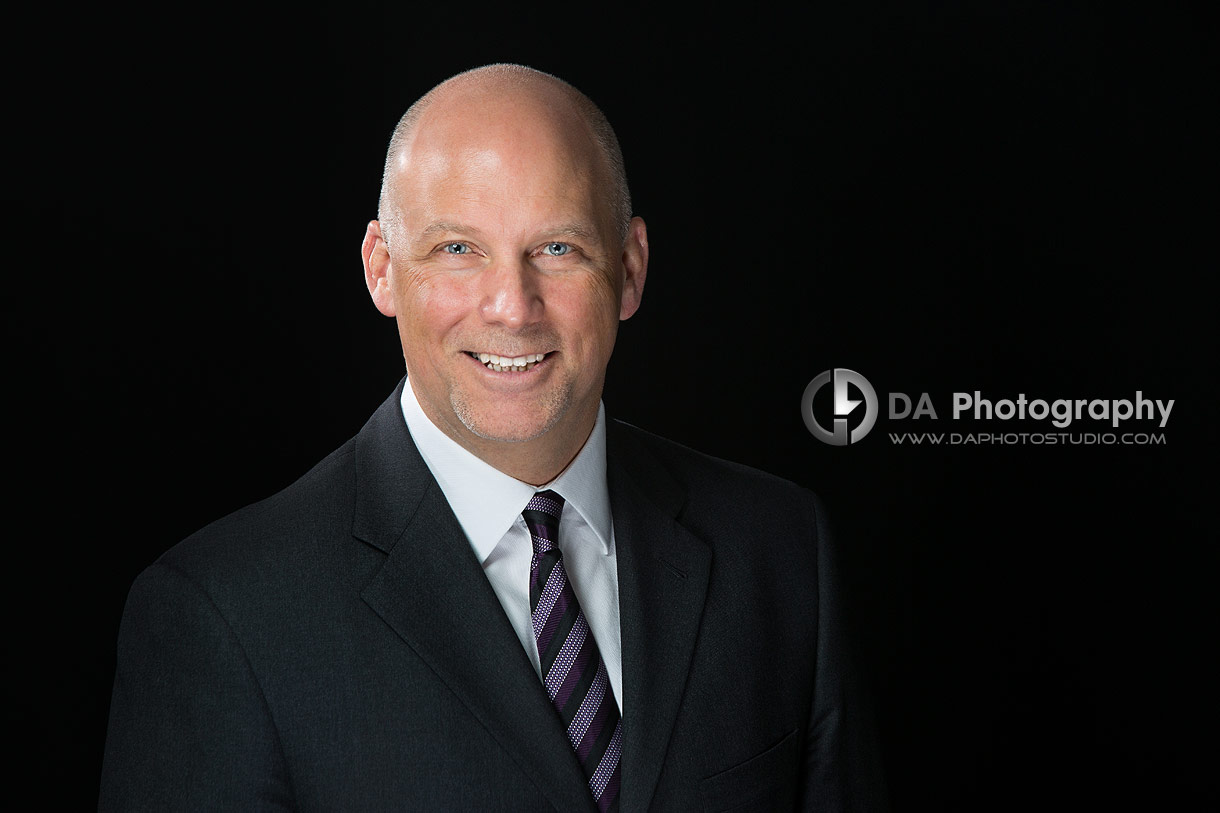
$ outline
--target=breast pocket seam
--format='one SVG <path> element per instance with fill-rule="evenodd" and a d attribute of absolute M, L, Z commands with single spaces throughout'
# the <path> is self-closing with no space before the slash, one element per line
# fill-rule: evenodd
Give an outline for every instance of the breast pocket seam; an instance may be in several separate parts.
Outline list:
<path fill-rule="evenodd" d="M 797 727 L 780 738 L 778 742 L 759 753 L 731 767 L 703 779 L 699 784 L 705 810 L 726 811 L 745 809 L 752 803 L 768 800 L 769 805 L 756 809 L 766 809 L 784 805 L 784 799 L 791 807 L 793 795 L 793 787 L 768 785 L 765 780 L 783 776 L 784 760 L 789 757 L 789 768 L 794 768 L 796 762 L 794 750 L 799 740 Z"/>

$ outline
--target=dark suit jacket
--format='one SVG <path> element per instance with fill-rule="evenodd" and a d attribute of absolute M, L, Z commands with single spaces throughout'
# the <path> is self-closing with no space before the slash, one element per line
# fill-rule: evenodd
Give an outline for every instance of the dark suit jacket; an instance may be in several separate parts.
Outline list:
<path fill-rule="evenodd" d="M 381 809 L 592 810 L 591 796 L 558 718 L 449 506 L 414 445 L 399 409 L 400 386 L 357 435 L 283 492 L 210 525 L 167 552 L 135 581 L 124 613 L 101 789 L 102 809 L 228 809 L 377 810 Z M 778 478 L 705 456 L 618 422 L 608 426 L 608 476 L 618 559 L 624 699 L 621 810 L 878 809 L 882 795 L 841 650 L 824 515 L 814 495 Z"/>

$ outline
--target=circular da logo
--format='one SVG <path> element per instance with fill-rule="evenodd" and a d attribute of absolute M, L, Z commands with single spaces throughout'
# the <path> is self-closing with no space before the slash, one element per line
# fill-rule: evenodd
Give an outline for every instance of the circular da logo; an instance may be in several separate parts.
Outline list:
<path fill-rule="evenodd" d="M 865 377 L 854 371 L 843 368 L 835 368 L 823 372 L 810 381 L 804 392 L 801 405 L 803 419 L 809 431 L 818 439 L 830 445 L 841 446 L 859 442 L 875 425 L 879 409 L 875 391 Z M 813 408 L 815 396 L 827 383 L 833 383 L 833 431 L 829 431 L 818 421 Z M 855 387 L 863 396 L 865 411 L 863 420 L 853 429 L 848 429 L 848 417 L 862 401 L 849 398 L 849 385 Z"/>

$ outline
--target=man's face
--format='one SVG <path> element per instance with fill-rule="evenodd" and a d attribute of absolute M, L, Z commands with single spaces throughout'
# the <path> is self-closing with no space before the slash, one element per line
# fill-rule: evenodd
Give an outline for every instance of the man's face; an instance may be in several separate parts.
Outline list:
<path fill-rule="evenodd" d="M 382 223 L 390 258 L 389 284 L 411 385 L 429 417 L 456 440 L 479 446 L 466 432 L 484 441 L 523 442 L 554 433 L 558 440 L 571 435 L 579 449 L 594 421 L 620 318 L 631 316 L 638 304 L 638 291 L 632 288 L 624 299 L 624 249 L 611 217 L 606 186 L 597 155 L 578 139 L 522 111 L 497 119 L 466 121 L 459 115 L 420 127 L 412 145 L 404 151 L 397 187 L 399 223 Z"/>

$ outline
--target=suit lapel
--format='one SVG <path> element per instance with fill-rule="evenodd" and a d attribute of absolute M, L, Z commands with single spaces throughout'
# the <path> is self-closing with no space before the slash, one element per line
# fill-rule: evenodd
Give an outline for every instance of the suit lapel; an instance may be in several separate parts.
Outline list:
<path fill-rule="evenodd" d="M 410 438 L 399 408 L 400 387 L 380 408 L 357 438 L 357 487 L 353 534 L 389 554 L 386 562 L 362 593 L 364 600 L 444 682 L 560 811 L 590 809 L 593 804 L 583 775 L 558 718 L 453 513 Z"/>
<path fill-rule="evenodd" d="M 676 521 L 685 497 L 681 489 L 649 452 L 621 427 L 611 422 L 608 428 L 608 478 L 613 516 L 619 585 L 624 699 L 621 809 L 646 810 L 654 793 L 682 698 L 700 624 L 711 568 L 711 549 Z"/>

